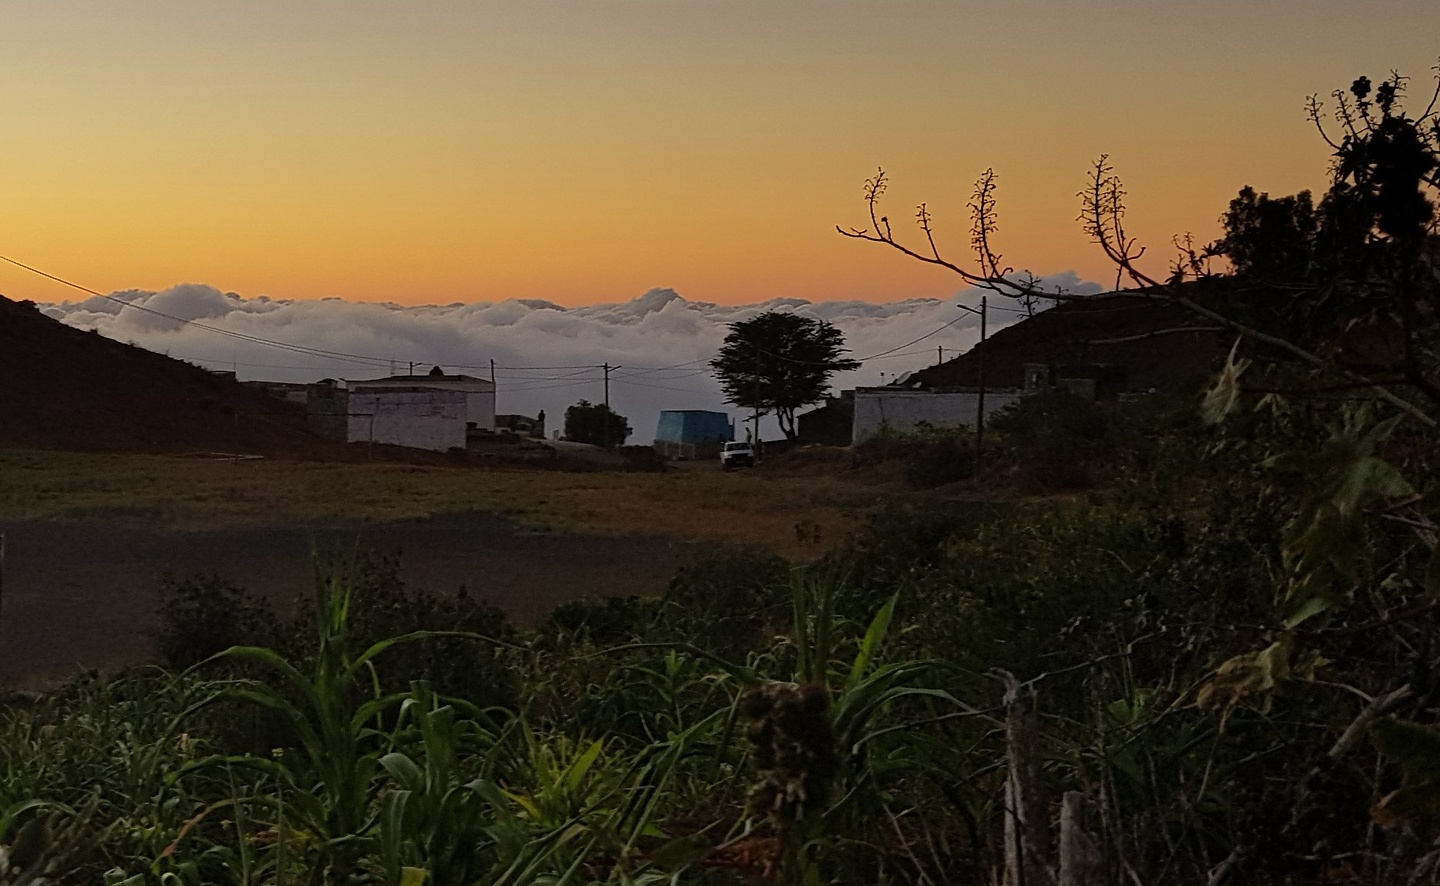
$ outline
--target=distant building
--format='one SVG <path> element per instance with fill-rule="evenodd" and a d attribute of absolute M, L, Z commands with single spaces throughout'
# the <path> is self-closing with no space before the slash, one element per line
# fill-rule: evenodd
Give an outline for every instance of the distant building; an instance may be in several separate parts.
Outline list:
<path fill-rule="evenodd" d="M 424 376 L 399 375 L 369 380 L 346 380 L 345 385 L 353 393 L 377 393 L 387 390 L 416 389 L 459 392 L 465 395 L 465 424 L 478 429 L 493 429 L 495 425 L 495 383 L 491 380 L 462 374 L 447 375 L 437 366 Z"/>
<path fill-rule="evenodd" d="M 309 401 L 309 385 L 302 383 L 290 383 L 253 380 L 242 382 L 245 386 L 259 390 L 275 398 L 304 405 Z"/>
<path fill-rule="evenodd" d="M 717 457 L 723 443 L 734 440 L 734 427 L 727 413 L 701 410 L 665 410 L 660 413 L 655 436 L 655 448 L 663 457 L 675 459 L 700 459 Z"/>
<path fill-rule="evenodd" d="M 975 388 L 924 390 L 887 386 L 857 388 L 854 393 L 854 408 L 852 426 L 852 442 L 859 443 L 881 432 L 883 427 L 902 432 L 913 431 L 923 423 L 936 427 L 974 427 L 979 406 L 979 391 Z M 1015 390 L 985 390 L 984 413 L 986 418 L 1018 401 L 1023 393 Z"/>
<path fill-rule="evenodd" d="M 1116 400 L 1127 390 L 1128 372 L 1124 365 L 1091 363 L 1076 364 L 1024 363 L 1024 388 L 1026 393 L 1036 393 L 1058 389 L 1063 390 L 1083 399 L 1111 402 Z"/>
<path fill-rule="evenodd" d="M 495 425 L 495 383 L 489 380 L 465 375 L 446 375 L 438 366 L 425 376 L 392 376 L 378 379 L 337 381 L 329 379 L 308 387 L 307 405 L 312 429 L 323 436 L 348 442 L 373 442 L 441 451 L 466 447 L 467 430 L 493 430 Z"/>
<path fill-rule="evenodd" d="M 538 439 L 545 439 L 546 435 L 544 410 L 540 410 L 537 416 L 533 417 L 517 414 L 497 414 L 495 418 L 495 431 L 500 432 L 507 431 L 514 434 L 523 435 Z"/>
<path fill-rule="evenodd" d="M 797 444 L 816 444 L 834 446 L 849 446 L 852 439 L 855 404 L 855 390 L 842 390 L 838 396 L 829 397 L 821 404 L 811 411 L 797 416 Z"/>
<path fill-rule="evenodd" d="M 415 386 L 370 388 L 348 392 L 347 441 L 381 443 L 439 451 L 466 447 L 467 403 L 466 392 Z"/>

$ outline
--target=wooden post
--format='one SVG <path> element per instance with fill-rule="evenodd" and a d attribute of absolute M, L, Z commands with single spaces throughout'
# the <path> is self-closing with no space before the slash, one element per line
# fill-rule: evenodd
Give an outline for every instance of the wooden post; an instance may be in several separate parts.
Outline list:
<path fill-rule="evenodd" d="M 1051 854 L 1048 809 L 1045 797 L 1038 741 L 1038 722 L 1036 693 L 1033 686 L 1021 683 L 1010 673 L 1001 673 L 1005 684 L 1006 730 L 1008 769 L 1005 794 L 1005 883 L 1009 886 L 1047 886 L 1050 880 L 1049 865 Z"/>
<path fill-rule="evenodd" d="M 981 321 L 981 331 L 979 347 L 977 354 L 977 376 L 978 388 L 976 434 L 976 462 L 977 468 L 982 455 L 984 435 L 984 413 L 985 391 L 984 366 L 984 346 L 986 334 L 988 306 L 987 297 L 982 296 L 980 315 Z"/>
<path fill-rule="evenodd" d="M 1100 853 L 1094 837 L 1083 828 L 1084 794 L 1078 791 L 1067 791 L 1062 798 L 1060 822 L 1058 886 L 1098 886 L 1102 882 Z"/>

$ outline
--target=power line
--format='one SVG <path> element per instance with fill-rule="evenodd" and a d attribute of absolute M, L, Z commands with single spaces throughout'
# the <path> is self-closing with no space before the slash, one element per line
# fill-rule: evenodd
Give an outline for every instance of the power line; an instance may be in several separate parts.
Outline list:
<path fill-rule="evenodd" d="M 925 340 L 933 336 L 966 318 L 963 314 L 953 320 L 930 332 L 902 345 L 878 353 L 861 359 L 862 363 L 867 360 L 871 360 L 887 356 Z"/>
<path fill-rule="evenodd" d="M 99 292 L 0 254 L 1 260 L 84 293 L 111 301 L 134 310 L 239 340 L 302 354 L 364 365 L 388 365 L 396 361 L 391 358 L 362 355 L 292 344 L 208 325 L 195 320 L 178 317 L 104 293 Z"/>
<path fill-rule="evenodd" d="M 651 383 L 634 381 L 626 379 L 614 379 L 617 383 L 622 384 L 663 390 L 676 391 L 693 394 L 709 393 L 705 391 L 692 388 L 682 388 L 673 386 L 659 385 Z"/>

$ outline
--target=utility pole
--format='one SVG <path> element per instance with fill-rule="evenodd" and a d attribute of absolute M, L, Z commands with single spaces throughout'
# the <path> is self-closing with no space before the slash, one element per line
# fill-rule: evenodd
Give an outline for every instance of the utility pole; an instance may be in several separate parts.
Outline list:
<path fill-rule="evenodd" d="M 977 398 L 976 435 L 976 462 L 978 466 L 983 451 L 985 386 L 984 371 L 984 353 L 983 346 L 986 339 L 988 304 L 988 296 L 982 296 L 981 306 L 978 310 L 961 304 L 957 305 L 960 309 L 979 315 L 981 322 L 981 333 L 976 356 L 978 397 Z"/>
<path fill-rule="evenodd" d="M 943 346 L 937 346 L 937 366 L 943 364 Z"/>
<path fill-rule="evenodd" d="M 618 365 L 611 367 L 608 362 L 602 365 L 604 373 L 604 398 L 605 414 L 603 418 L 602 435 L 602 444 L 605 448 L 609 448 L 609 440 L 610 418 L 611 414 L 610 407 L 609 390 L 610 372 L 624 367 Z"/>
<path fill-rule="evenodd" d="M 495 361 L 492 357 L 489 361 L 490 367 L 490 381 L 492 382 L 492 386 L 495 382 Z"/>

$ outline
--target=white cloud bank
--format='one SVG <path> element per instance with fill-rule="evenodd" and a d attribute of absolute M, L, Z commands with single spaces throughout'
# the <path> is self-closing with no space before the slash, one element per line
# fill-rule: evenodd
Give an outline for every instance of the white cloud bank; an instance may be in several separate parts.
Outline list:
<path fill-rule="evenodd" d="M 584 398 L 596 403 L 604 398 L 602 363 L 611 364 L 610 404 L 633 425 L 632 443 L 649 443 L 662 409 L 711 409 L 740 414 L 724 402 L 707 365 L 732 323 L 768 309 L 785 309 L 828 321 L 843 331 L 852 356 L 863 358 L 901 348 L 832 378 L 832 390 L 886 382 L 905 372 L 935 364 L 940 346 L 948 358 L 979 340 L 979 317 L 957 309 L 957 304 L 978 305 L 981 292 L 970 289 L 946 300 L 924 298 L 880 304 L 856 301 L 815 302 L 783 298 L 752 305 L 729 306 L 687 301 L 671 289 L 654 289 L 628 302 L 568 308 L 539 299 L 413 307 L 339 300 L 293 301 L 243 297 L 202 284 L 183 284 L 158 292 L 131 290 L 111 294 L 130 306 L 102 297 L 42 306 L 45 313 L 70 325 L 216 369 L 234 369 L 241 379 L 308 382 L 327 377 L 361 379 L 441 367 L 447 372 L 489 376 L 491 360 L 495 361 L 498 412 L 533 415 L 543 408 L 550 427 L 560 428 L 565 408 Z M 1081 295 L 1102 290 L 1068 272 L 1044 278 L 1044 283 Z M 1010 300 L 992 297 L 991 331 L 1018 320 Z"/>

